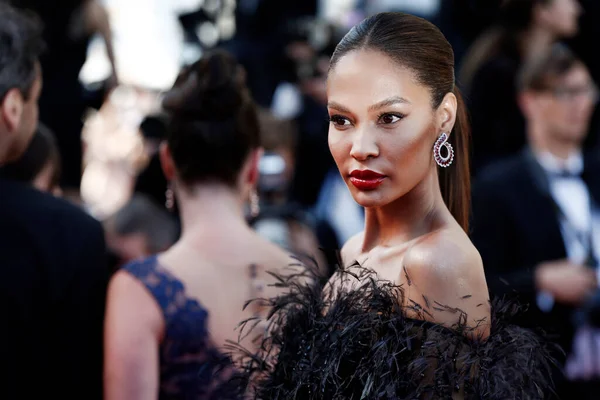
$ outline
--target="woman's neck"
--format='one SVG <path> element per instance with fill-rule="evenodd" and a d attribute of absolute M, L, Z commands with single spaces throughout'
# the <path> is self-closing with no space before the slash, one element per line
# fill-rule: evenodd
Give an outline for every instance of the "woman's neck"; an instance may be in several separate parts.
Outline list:
<path fill-rule="evenodd" d="M 546 29 L 534 26 L 532 26 L 521 35 L 520 42 L 520 48 L 523 62 L 530 60 L 536 59 L 547 51 L 556 40 L 555 35 Z"/>
<path fill-rule="evenodd" d="M 182 238 L 194 239 L 209 236 L 214 236 L 220 232 L 230 232 L 237 229 L 249 229 L 243 210 L 243 201 L 235 189 L 219 184 L 201 184 L 176 191 L 182 226 Z"/>
<path fill-rule="evenodd" d="M 391 246 L 407 242 L 432 231 L 444 220 L 444 215 L 449 212 L 444 204 L 439 185 L 437 172 L 435 169 L 411 191 L 395 201 L 383 207 L 367 208 L 365 212 L 365 227 L 362 251 L 366 252 L 377 246 Z"/>

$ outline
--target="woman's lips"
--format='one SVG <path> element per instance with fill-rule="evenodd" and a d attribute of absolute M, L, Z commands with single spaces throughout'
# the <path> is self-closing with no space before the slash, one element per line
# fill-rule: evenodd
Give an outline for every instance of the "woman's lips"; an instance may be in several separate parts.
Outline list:
<path fill-rule="evenodd" d="M 365 191 L 373 190 L 380 186 L 383 182 L 386 176 L 370 170 L 355 170 L 350 173 L 350 181 L 357 189 Z"/>

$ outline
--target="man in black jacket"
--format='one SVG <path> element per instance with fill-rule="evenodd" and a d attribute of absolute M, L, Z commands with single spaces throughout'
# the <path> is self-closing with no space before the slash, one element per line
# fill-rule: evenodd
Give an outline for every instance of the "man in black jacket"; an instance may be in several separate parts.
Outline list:
<path fill-rule="evenodd" d="M 99 223 L 69 203 L 37 191 L 28 185 L 0 177 L 0 361 L 4 367 L 0 376 L 0 399 L 28 399 L 54 397 L 65 399 L 102 399 L 102 330 L 106 287 L 108 279 L 103 232 Z M 34 20 L 0 3 L 0 131 L 0 166 L 20 158 L 27 147 L 37 126 L 38 109 L 37 102 L 42 84 L 41 71 L 38 60 L 42 47 L 39 24 Z"/>
<path fill-rule="evenodd" d="M 569 353 L 574 332 L 573 313 L 598 287 L 597 273 L 600 257 L 600 163 L 596 155 L 583 154 L 582 149 L 597 96 L 597 90 L 585 65 L 563 46 L 555 45 L 549 54 L 525 66 L 520 76 L 519 102 L 527 121 L 527 133 L 529 148 L 517 156 L 491 167 L 480 176 L 473 190 L 473 240 L 483 258 L 488 284 L 492 294 L 516 296 L 521 302 L 529 306 L 522 323 L 531 327 L 541 327 L 557 336 L 556 341 Z"/>

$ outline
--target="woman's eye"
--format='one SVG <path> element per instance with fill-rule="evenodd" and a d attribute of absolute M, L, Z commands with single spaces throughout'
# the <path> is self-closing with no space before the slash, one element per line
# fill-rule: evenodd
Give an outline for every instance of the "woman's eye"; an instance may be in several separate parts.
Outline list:
<path fill-rule="evenodd" d="M 393 124 L 397 122 L 401 119 L 403 118 L 403 116 L 394 114 L 384 114 L 379 117 L 379 122 L 382 124 L 386 125 Z"/>
<path fill-rule="evenodd" d="M 346 127 L 351 125 L 350 121 L 346 118 L 342 116 L 336 115 L 334 115 L 330 117 L 330 122 L 339 127 Z"/>

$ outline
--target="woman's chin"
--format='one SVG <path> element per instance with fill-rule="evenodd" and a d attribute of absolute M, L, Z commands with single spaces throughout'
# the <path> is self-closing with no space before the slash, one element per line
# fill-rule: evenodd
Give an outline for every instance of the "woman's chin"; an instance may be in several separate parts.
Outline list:
<path fill-rule="evenodd" d="M 377 190 L 373 190 L 369 191 L 352 191 L 352 195 L 356 203 L 361 206 L 365 208 L 380 207 L 385 206 L 388 202 L 383 197 L 381 192 Z"/>

